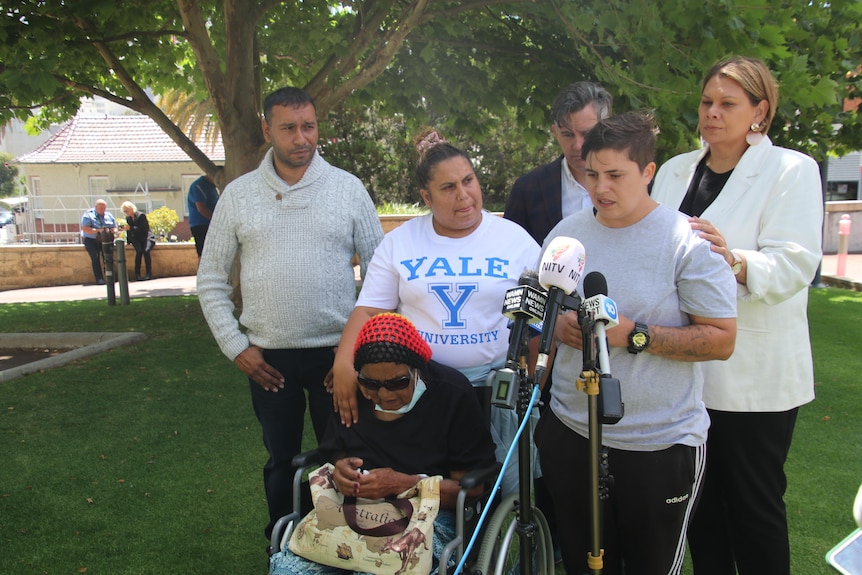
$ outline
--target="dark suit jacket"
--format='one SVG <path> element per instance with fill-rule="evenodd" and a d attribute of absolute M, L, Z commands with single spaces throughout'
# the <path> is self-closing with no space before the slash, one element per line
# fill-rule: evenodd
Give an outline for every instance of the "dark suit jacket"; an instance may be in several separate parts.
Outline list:
<path fill-rule="evenodd" d="M 562 208 L 561 203 L 562 187 L 561 166 L 564 156 L 560 156 L 557 160 L 537 168 L 516 180 L 505 207 L 504 217 L 519 224 L 541 245 L 549 232 L 562 218 Z"/>

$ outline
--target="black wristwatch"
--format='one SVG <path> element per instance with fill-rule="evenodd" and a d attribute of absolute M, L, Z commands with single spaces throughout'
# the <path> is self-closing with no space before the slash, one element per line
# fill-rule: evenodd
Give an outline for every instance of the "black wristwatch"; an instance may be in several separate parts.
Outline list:
<path fill-rule="evenodd" d="M 628 353 L 637 354 L 645 350 L 649 345 L 651 341 L 647 325 L 642 323 L 635 323 L 635 328 L 628 334 Z"/>

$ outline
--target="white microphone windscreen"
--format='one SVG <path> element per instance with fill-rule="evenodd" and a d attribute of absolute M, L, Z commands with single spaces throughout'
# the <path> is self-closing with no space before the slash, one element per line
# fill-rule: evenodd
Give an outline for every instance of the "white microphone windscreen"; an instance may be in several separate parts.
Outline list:
<path fill-rule="evenodd" d="M 557 236 L 550 242 L 542 257 L 539 272 L 539 284 L 547 290 L 553 287 L 558 287 L 568 295 L 575 292 L 585 264 L 585 249 L 581 242 L 573 238 L 562 236 Z"/>

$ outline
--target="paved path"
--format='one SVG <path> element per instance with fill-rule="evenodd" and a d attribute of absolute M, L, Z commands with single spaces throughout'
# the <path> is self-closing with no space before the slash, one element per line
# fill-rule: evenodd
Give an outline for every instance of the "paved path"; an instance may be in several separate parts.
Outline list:
<path fill-rule="evenodd" d="M 0 292 L 0 303 L 45 302 L 87 300 L 94 300 L 101 299 L 107 301 L 107 287 L 93 284 L 77 284 L 73 285 L 12 290 Z M 150 297 L 186 295 L 196 295 L 196 276 L 185 276 L 183 277 L 157 278 L 152 280 L 137 282 L 128 283 L 130 299 Z M 117 284 L 114 288 L 117 304 L 120 305 L 120 291 Z"/>
<path fill-rule="evenodd" d="M 862 291 L 862 254 L 850 254 L 845 256 L 845 271 L 843 276 L 837 276 L 838 256 L 834 255 L 823 255 L 822 272 L 823 282 L 831 286 L 852 289 L 856 291 Z"/>
<path fill-rule="evenodd" d="M 0 291 L 0 303 L 64 301 L 107 299 L 107 288 L 102 285 L 73 285 Z M 129 283 L 129 295 L 130 299 L 149 297 L 187 295 L 196 295 L 196 276 L 187 276 L 183 277 L 159 278 L 147 281 Z M 822 272 L 822 282 L 828 285 L 847 288 L 862 291 L 862 254 L 846 255 L 845 277 L 836 277 L 837 255 L 827 255 L 823 257 Z M 119 289 L 116 285 L 117 305 L 120 305 Z"/>

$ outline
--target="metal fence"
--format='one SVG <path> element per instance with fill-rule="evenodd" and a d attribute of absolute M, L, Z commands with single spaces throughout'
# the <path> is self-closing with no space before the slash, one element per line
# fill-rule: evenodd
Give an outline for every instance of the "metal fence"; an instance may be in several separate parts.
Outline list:
<path fill-rule="evenodd" d="M 37 244 L 81 244 L 80 225 L 82 216 L 96 201 L 80 196 L 34 196 L 30 195 L 15 198 L 7 198 L 0 200 L 4 204 L 9 205 L 15 215 L 15 224 L 9 224 L 0 230 L 0 243 Z M 120 208 L 121 201 L 115 205 L 114 199 L 108 196 L 104 198 L 108 205 L 107 210 L 119 221 L 125 219 Z"/>

